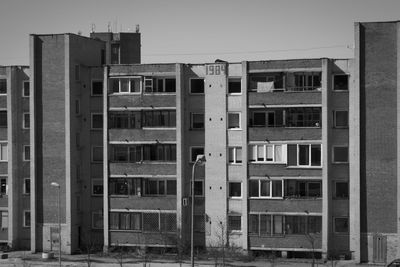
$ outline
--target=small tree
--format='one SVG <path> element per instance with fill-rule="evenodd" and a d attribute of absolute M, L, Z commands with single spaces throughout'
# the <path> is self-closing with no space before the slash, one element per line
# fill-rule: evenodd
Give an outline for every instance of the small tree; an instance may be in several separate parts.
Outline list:
<path fill-rule="evenodd" d="M 310 266 L 314 267 L 315 265 L 315 245 L 316 237 L 311 233 L 307 233 L 306 236 L 311 245 L 312 249 L 312 265 Z"/>
<path fill-rule="evenodd" d="M 82 247 L 80 248 L 80 252 L 82 253 L 86 253 L 87 255 L 85 262 L 86 261 L 88 267 L 91 267 L 91 263 L 92 261 L 91 256 L 93 253 L 101 248 L 101 245 L 100 238 L 96 238 L 91 231 L 88 233 L 83 233 L 81 237 Z"/>

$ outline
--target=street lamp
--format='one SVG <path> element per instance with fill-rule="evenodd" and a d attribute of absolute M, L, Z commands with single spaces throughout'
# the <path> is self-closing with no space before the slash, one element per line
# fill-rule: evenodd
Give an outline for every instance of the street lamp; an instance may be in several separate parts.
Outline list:
<path fill-rule="evenodd" d="M 60 184 L 56 183 L 57 182 L 52 182 L 51 185 L 52 186 L 56 187 L 58 190 L 58 205 L 57 203 L 58 211 L 58 223 L 59 241 L 59 265 L 60 267 L 62 266 L 61 263 L 61 214 L 60 197 Z"/>
<path fill-rule="evenodd" d="M 202 164 L 207 161 L 204 155 L 197 155 L 196 161 L 194 162 L 192 170 L 191 189 L 191 266 L 194 267 L 194 205 L 195 195 L 194 191 L 195 173 L 195 168 L 197 164 Z"/>

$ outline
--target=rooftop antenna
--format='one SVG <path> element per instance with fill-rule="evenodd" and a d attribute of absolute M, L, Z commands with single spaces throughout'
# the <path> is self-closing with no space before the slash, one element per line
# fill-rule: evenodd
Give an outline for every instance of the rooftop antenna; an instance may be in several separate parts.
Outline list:
<path fill-rule="evenodd" d="M 136 24 L 136 33 L 139 33 L 140 28 L 139 24 Z"/>
<path fill-rule="evenodd" d="M 110 31 L 111 33 L 111 22 L 108 22 L 107 28 L 109 33 Z"/>
<path fill-rule="evenodd" d="M 95 25 L 93 22 L 91 25 L 91 32 L 94 33 L 95 31 L 96 26 Z"/>

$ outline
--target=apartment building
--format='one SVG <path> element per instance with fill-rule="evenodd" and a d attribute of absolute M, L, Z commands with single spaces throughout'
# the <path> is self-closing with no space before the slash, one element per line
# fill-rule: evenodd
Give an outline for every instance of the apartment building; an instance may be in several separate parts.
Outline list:
<path fill-rule="evenodd" d="M 399 78 L 398 35 L 400 22 L 355 23 L 355 59 L 304 59 L 247 61 L 232 64 L 218 59 L 215 63 L 195 64 L 140 64 L 140 33 L 91 33 L 90 38 L 73 34 L 43 34 L 30 36 L 30 66 L 0 66 L 0 242 L 15 248 L 30 248 L 32 252 L 57 250 L 60 244 L 64 253 L 74 253 L 91 241 L 101 244 L 107 249 L 113 246 L 134 246 L 172 249 L 190 242 L 191 222 L 193 217 L 195 247 L 220 247 L 227 244 L 243 249 L 243 253 L 272 251 L 281 257 L 341 256 L 363 262 L 386 262 L 400 256 L 398 241 L 400 230 L 399 143 Z M 195 166 L 192 182 L 193 165 L 198 155 L 204 155 L 207 162 Z M 58 239 L 58 210 L 61 210 L 61 240 Z M 191 197 L 194 193 L 194 213 L 191 212 Z"/>

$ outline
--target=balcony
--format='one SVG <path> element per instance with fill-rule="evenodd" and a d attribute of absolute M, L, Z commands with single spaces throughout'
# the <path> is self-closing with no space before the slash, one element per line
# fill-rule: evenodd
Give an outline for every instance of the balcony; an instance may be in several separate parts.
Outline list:
<path fill-rule="evenodd" d="M 322 140 L 322 133 L 321 128 L 300 128 L 278 127 L 248 127 L 248 137 L 250 141 L 255 141 L 266 140 L 271 141 L 292 140 Z"/>
<path fill-rule="evenodd" d="M 111 162 L 109 165 L 109 174 L 120 175 L 128 174 L 133 175 L 161 175 L 159 174 L 166 175 L 176 175 L 176 162 L 154 162 L 132 163 L 115 163 Z"/>
<path fill-rule="evenodd" d="M 170 94 L 113 94 L 109 95 L 109 107 L 167 107 L 176 107 L 176 96 L 174 92 Z"/>
<path fill-rule="evenodd" d="M 151 196 L 141 196 L 143 197 L 135 196 L 120 196 L 110 195 L 109 198 L 110 203 L 109 206 L 112 209 L 125 209 L 125 208 L 129 209 L 150 210 L 156 209 L 165 210 L 176 210 L 176 196 L 161 196 L 157 197 Z"/>
<path fill-rule="evenodd" d="M 148 233 L 129 231 L 130 232 L 124 231 L 110 231 L 110 241 L 111 245 L 125 244 L 134 245 L 155 246 L 160 247 L 164 247 L 168 246 L 173 247 L 177 246 L 176 233 L 159 233 L 161 232 L 153 233 Z"/>
<path fill-rule="evenodd" d="M 307 212 L 310 213 L 322 213 L 322 198 L 295 198 L 271 199 L 265 198 L 261 199 L 249 198 L 249 211 L 254 212 L 265 212 L 266 210 L 269 212 L 304 212 L 305 216 Z"/>
<path fill-rule="evenodd" d="M 156 140 L 160 141 L 167 142 L 171 141 L 172 142 L 176 141 L 176 128 L 171 128 L 157 129 L 148 128 L 144 129 L 109 129 L 109 141 L 135 141 L 139 140 L 144 142 L 149 141 L 147 142 L 152 142 Z"/>
<path fill-rule="evenodd" d="M 267 237 L 259 236 L 249 235 L 249 245 L 250 249 L 258 249 L 256 248 L 265 249 L 269 249 L 276 250 L 280 248 L 287 249 L 293 248 L 294 249 L 299 250 L 299 248 L 306 250 L 310 250 L 315 249 L 317 251 L 321 251 L 322 247 L 322 239 L 321 234 L 313 235 L 314 241 L 314 249 L 313 247 L 311 241 L 307 235 L 288 235 Z"/>

